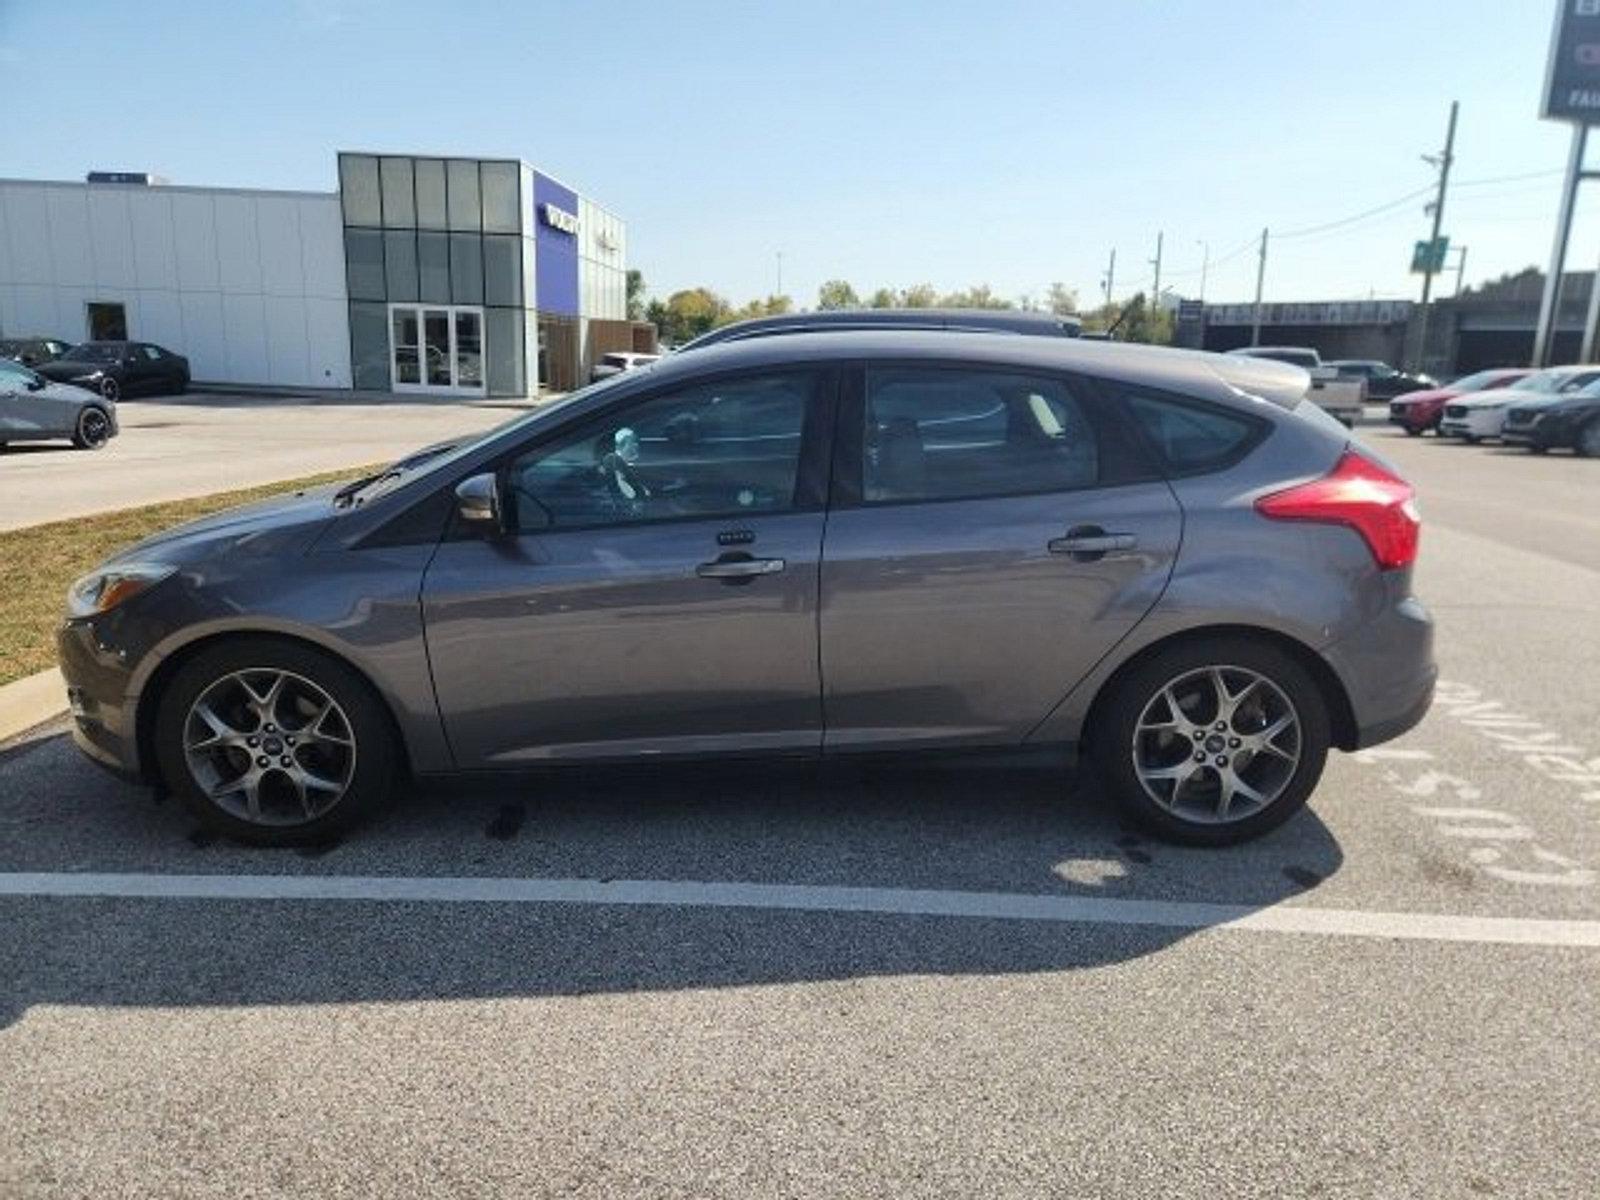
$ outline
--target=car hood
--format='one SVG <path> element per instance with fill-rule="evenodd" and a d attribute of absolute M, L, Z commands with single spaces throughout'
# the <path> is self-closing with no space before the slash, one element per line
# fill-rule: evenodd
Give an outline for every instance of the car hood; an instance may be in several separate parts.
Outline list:
<path fill-rule="evenodd" d="M 1474 409 L 1479 408 L 1493 408 L 1545 398 L 1545 393 L 1520 393 L 1514 389 L 1498 389 L 1480 393 L 1475 393 L 1456 397 L 1451 400 L 1452 404 Z"/>
<path fill-rule="evenodd" d="M 40 364 L 33 369 L 42 376 L 56 380 L 69 380 L 99 373 L 116 364 L 111 364 L 76 361 L 56 360 Z"/>
<path fill-rule="evenodd" d="M 1541 412 L 1572 405 L 1576 402 L 1594 403 L 1593 397 L 1583 397 L 1577 394 L 1561 394 L 1557 395 L 1526 393 L 1514 400 L 1515 408 L 1527 412 Z"/>
<path fill-rule="evenodd" d="M 332 501 L 338 483 L 298 491 L 222 511 L 162 531 L 118 552 L 109 562 L 140 560 L 179 565 L 229 554 L 279 554 L 307 548 L 335 512 Z"/>
<path fill-rule="evenodd" d="M 23 394 L 29 399 L 35 401 L 41 400 L 55 401 L 75 405 L 80 405 L 90 400 L 94 400 L 108 407 L 112 402 L 102 400 L 96 392 L 85 388 L 66 383 L 50 381 L 41 390 Z"/>
<path fill-rule="evenodd" d="M 1410 391 L 1395 398 L 1394 403 L 1403 404 L 1449 401 L 1462 394 L 1453 388 L 1447 387 L 1431 387 L 1423 389 Z"/>

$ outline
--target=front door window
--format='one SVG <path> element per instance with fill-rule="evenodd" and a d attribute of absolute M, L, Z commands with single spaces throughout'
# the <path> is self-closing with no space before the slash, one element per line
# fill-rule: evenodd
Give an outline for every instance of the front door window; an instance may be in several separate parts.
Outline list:
<path fill-rule="evenodd" d="M 483 356 L 483 314 L 481 308 L 456 306 L 390 305 L 392 376 L 396 390 L 468 394 L 480 394 L 484 391 Z"/>

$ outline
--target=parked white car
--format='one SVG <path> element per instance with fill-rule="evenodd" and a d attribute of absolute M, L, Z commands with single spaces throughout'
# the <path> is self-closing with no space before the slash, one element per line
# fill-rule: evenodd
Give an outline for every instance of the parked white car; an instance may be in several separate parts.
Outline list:
<path fill-rule="evenodd" d="M 1501 437 L 1508 409 L 1518 403 L 1576 391 L 1600 378 L 1600 365 L 1575 365 L 1551 368 L 1532 374 L 1514 387 L 1460 396 L 1451 400 L 1444 408 L 1439 425 L 1439 436 L 1461 438 L 1470 444 Z"/>
<path fill-rule="evenodd" d="M 1230 355 L 1268 359 L 1301 367 L 1307 371 L 1311 379 L 1308 398 L 1347 427 L 1353 427 L 1362 417 L 1367 388 L 1365 378 L 1343 377 L 1338 368 L 1323 363 L 1317 350 L 1309 347 L 1275 346 L 1252 346 L 1227 351 Z"/>

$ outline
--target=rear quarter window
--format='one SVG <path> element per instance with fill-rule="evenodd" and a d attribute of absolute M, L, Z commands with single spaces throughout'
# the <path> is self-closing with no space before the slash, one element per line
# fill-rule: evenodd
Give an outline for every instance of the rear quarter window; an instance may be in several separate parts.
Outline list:
<path fill-rule="evenodd" d="M 1242 459 L 1267 433 L 1266 423 L 1256 418 L 1192 401 L 1142 392 L 1128 392 L 1123 396 L 1126 410 L 1169 474 L 1191 474 L 1222 469 Z"/>

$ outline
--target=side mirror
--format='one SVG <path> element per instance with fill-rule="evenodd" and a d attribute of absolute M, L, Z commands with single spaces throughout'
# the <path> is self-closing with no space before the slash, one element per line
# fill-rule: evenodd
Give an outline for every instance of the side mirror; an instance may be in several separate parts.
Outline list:
<path fill-rule="evenodd" d="M 493 473 L 486 473 L 467 478 L 456 487 L 457 512 L 461 520 L 475 527 L 484 528 L 496 533 L 504 532 L 497 479 Z"/>

